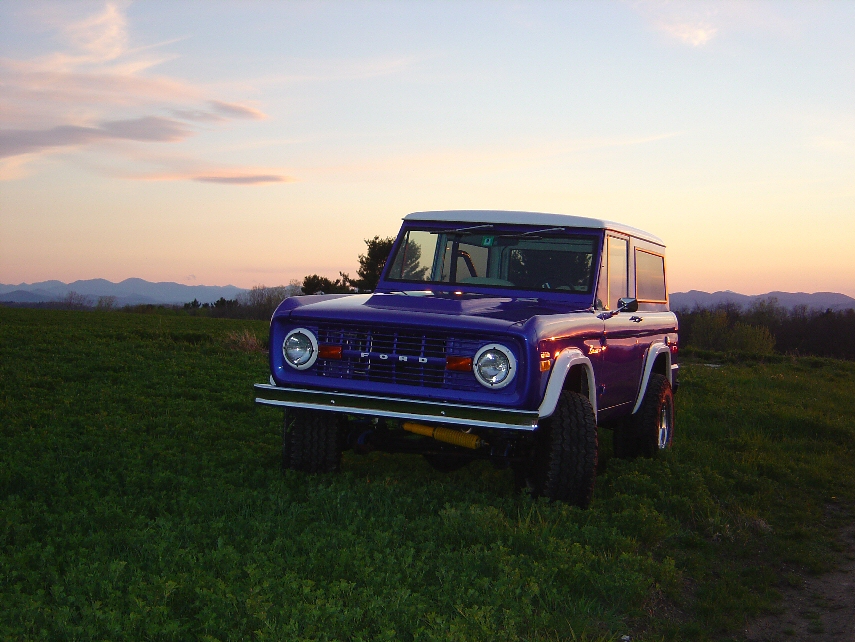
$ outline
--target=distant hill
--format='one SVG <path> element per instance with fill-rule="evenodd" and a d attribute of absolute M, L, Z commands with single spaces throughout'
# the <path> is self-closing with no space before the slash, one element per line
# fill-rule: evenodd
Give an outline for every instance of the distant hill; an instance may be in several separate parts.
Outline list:
<path fill-rule="evenodd" d="M 43 302 L 46 300 L 44 295 L 24 290 L 14 290 L 14 291 L 2 294 L 0 298 L 3 302 L 26 303 L 36 303 Z"/>
<path fill-rule="evenodd" d="M 70 283 L 53 280 L 29 284 L 24 283 L 13 285 L 0 284 L 0 302 L 31 303 L 60 301 L 71 291 L 90 297 L 96 301 L 100 296 L 116 296 L 116 305 L 157 304 L 182 304 L 196 299 L 201 303 L 211 303 L 221 298 L 232 299 L 245 290 L 232 285 L 222 286 L 187 285 L 170 282 L 149 282 L 135 277 L 116 283 L 103 279 L 80 280 Z"/>
<path fill-rule="evenodd" d="M 724 303 L 731 302 L 743 308 L 749 307 L 755 302 L 761 300 L 768 300 L 774 298 L 780 306 L 790 309 L 799 305 L 806 305 L 809 309 L 836 310 L 855 309 L 855 299 L 844 294 L 827 292 L 807 293 L 771 292 L 759 295 L 745 295 L 730 291 L 721 291 L 710 293 L 694 290 L 687 292 L 671 293 L 670 298 L 670 305 L 673 310 L 690 309 L 696 306 L 710 308 Z"/>
<path fill-rule="evenodd" d="M 222 286 L 187 285 L 170 282 L 150 282 L 135 277 L 116 283 L 103 279 L 80 280 L 70 283 L 53 280 L 29 284 L 24 283 L 13 285 L 0 284 L 0 302 L 28 303 L 53 302 L 60 301 L 71 291 L 90 297 L 96 302 L 100 296 L 115 296 L 117 306 L 144 304 L 182 304 L 196 299 L 201 303 L 211 303 L 221 298 L 232 299 L 245 290 L 232 285 Z M 805 293 L 771 292 L 759 295 L 746 295 L 730 291 L 707 292 L 693 290 L 686 292 L 677 292 L 670 295 L 671 308 L 676 310 L 693 308 L 697 305 L 701 307 L 712 307 L 729 301 L 743 307 L 748 307 L 755 301 L 773 298 L 777 299 L 778 304 L 786 308 L 804 305 L 812 309 L 824 309 L 840 310 L 855 308 L 855 299 L 844 294 L 827 292 Z"/>

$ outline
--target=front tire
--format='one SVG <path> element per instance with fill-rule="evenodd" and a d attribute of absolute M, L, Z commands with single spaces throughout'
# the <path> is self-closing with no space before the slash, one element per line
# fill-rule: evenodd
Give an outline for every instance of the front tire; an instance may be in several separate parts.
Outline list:
<path fill-rule="evenodd" d="M 631 459 L 638 457 L 655 458 L 660 451 L 670 448 L 672 443 L 675 423 L 674 398 L 670 383 L 665 376 L 658 374 L 651 374 L 646 391 L 639 410 L 614 431 L 614 452 L 617 457 Z"/>
<path fill-rule="evenodd" d="M 283 433 L 283 447 L 282 468 L 295 470 L 308 473 L 327 473 L 340 471 L 343 435 L 338 415 L 328 412 L 299 409 L 287 411 Z"/>
<path fill-rule="evenodd" d="M 560 395 L 554 414 L 546 420 L 540 429 L 531 469 L 527 480 L 533 496 L 541 496 L 586 508 L 590 504 L 593 494 L 598 456 L 597 427 L 593 409 L 588 398 L 578 393 L 566 391 Z"/>

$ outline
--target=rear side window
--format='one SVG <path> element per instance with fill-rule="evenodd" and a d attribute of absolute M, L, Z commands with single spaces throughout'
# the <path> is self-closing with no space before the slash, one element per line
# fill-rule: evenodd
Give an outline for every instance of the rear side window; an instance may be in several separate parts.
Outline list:
<path fill-rule="evenodd" d="M 665 303 L 666 299 L 664 257 L 636 248 L 635 256 L 636 298 L 640 301 Z"/>
<path fill-rule="evenodd" d="M 607 294 L 608 309 L 617 309 L 619 299 L 627 296 L 628 284 L 627 254 L 628 244 L 626 240 L 609 236 L 607 240 L 608 246 L 608 296 Z"/>

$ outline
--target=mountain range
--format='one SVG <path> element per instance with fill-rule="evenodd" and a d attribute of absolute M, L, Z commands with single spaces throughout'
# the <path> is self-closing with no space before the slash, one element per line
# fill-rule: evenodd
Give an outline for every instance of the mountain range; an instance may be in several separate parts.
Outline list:
<path fill-rule="evenodd" d="M 758 295 L 746 295 L 730 291 L 719 291 L 712 293 L 694 290 L 686 292 L 672 293 L 670 297 L 670 306 L 672 310 L 678 310 L 691 309 L 697 306 L 704 308 L 708 308 L 727 303 L 733 303 L 742 308 L 747 308 L 757 301 L 775 299 L 780 306 L 790 309 L 803 304 L 809 309 L 818 309 L 822 310 L 831 309 L 836 311 L 855 308 L 855 299 L 844 294 L 828 292 L 806 293 L 801 292 L 793 293 L 776 291 Z"/>
<path fill-rule="evenodd" d="M 95 303 L 100 296 L 116 296 L 115 306 L 146 304 L 182 304 L 195 299 L 202 303 L 211 303 L 221 298 L 232 299 L 245 290 L 232 285 L 222 286 L 187 285 L 170 282 L 151 282 L 136 278 L 130 278 L 117 283 L 102 279 L 79 280 L 69 283 L 53 280 L 29 284 L 25 283 L 14 285 L 0 284 L 0 302 L 28 303 L 51 302 L 59 302 L 71 292 L 92 298 Z"/>
<path fill-rule="evenodd" d="M 201 303 L 211 303 L 221 298 L 232 299 L 246 290 L 232 285 L 222 286 L 187 285 L 170 282 L 151 282 L 136 278 L 129 278 L 116 284 L 104 279 L 79 280 L 69 283 L 54 280 L 28 284 L 24 283 L 13 285 L 0 284 L 0 302 L 23 303 L 59 302 L 71 292 L 89 297 L 95 302 L 101 296 L 114 296 L 116 306 L 144 304 L 182 304 L 196 299 Z M 827 292 L 805 293 L 771 292 L 759 295 L 746 295 L 730 291 L 707 292 L 692 290 L 686 292 L 677 292 L 670 295 L 671 308 L 676 310 L 690 309 L 696 306 L 710 307 L 729 302 L 745 308 L 760 300 L 775 298 L 780 306 L 787 308 L 804 305 L 811 309 L 826 309 L 839 310 L 855 308 L 855 299 L 844 294 Z"/>

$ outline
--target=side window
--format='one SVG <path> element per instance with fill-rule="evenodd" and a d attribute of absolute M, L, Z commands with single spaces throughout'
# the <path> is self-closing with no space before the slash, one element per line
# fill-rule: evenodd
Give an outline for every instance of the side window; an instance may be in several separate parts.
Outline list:
<path fill-rule="evenodd" d="M 666 297 L 664 257 L 645 251 L 636 248 L 635 255 L 636 297 L 639 301 L 665 303 Z"/>
<path fill-rule="evenodd" d="M 608 244 L 608 309 L 617 309 L 618 300 L 628 295 L 628 244 L 626 240 L 608 236 L 607 240 Z"/>

